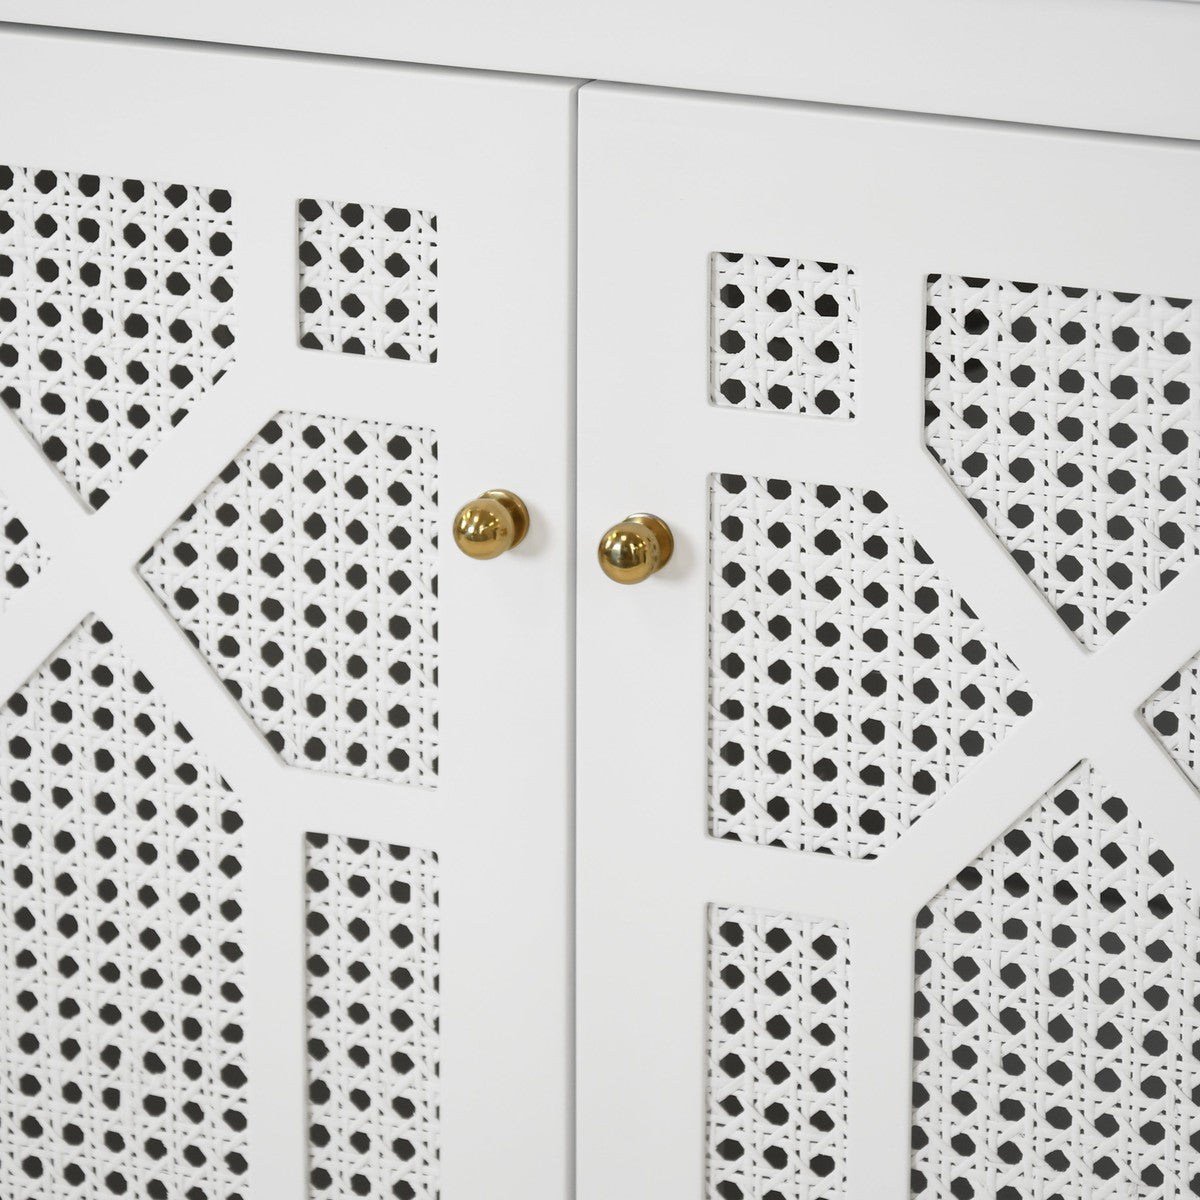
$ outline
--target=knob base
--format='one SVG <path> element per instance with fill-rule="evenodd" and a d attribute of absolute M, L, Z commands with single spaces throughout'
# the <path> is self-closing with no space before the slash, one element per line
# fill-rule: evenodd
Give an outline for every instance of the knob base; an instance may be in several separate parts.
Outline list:
<path fill-rule="evenodd" d="M 625 520 L 642 526 L 651 532 L 658 544 L 659 558 L 658 569 L 665 567 L 672 557 L 674 547 L 674 539 L 671 529 L 664 520 L 652 514 L 646 513 L 639 513 L 628 516 Z"/>
<path fill-rule="evenodd" d="M 513 522 L 514 531 L 510 549 L 520 545 L 527 535 L 530 525 L 530 518 L 528 509 L 521 497 L 505 489 L 493 489 L 483 492 L 483 496 L 497 500 L 508 512 Z"/>

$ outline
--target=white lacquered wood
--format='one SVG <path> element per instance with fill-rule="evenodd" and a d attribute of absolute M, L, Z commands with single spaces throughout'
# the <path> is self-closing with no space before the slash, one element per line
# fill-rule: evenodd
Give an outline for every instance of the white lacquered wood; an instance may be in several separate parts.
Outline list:
<path fill-rule="evenodd" d="M 1192 880 L 1200 879 L 1200 808 L 1194 792 L 1135 715 L 1143 699 L 1199 648 L 1200 570 L 1189 570 L 1110 644 L 1088 656 L 941 473 L 923 446 L 925 275 L 940 271 L 1197 297 L 1200 292 L 1200 246 L 1190 237 L 1192 197 L 1200 185 L 1200 150 L 1179 144 L 1029 130 L 593 85 L 582 91 L 580 148 L 579 645 L 579 1196 L 584 1200 L 704 1195 L 705 905 L 716 902 L 844 921 L 851 935 L 849 1200 L 900 1200 L 908 1195 L 914 916 L 921 905 L 1085 756 L 1132 807 Z M 707 475 L 723 471 L 879 488 L 1030 682 L 1037 708 L 1011 736 L 875 863 L 715 841 L 706 835 Z M 857 418 L 852 422 L 710 407 L 708 400 L 708 257 L 719 250 L 833 261 L 854 267 L 859 295 Z M 614 587 L 595 565 L 595 541 L 612 521 L 639 509 L 666 518 L 677 537 L 676 560 L 643 586 Z"/>
<path fill-rule="evenodd" d="M 570 1187 L 570 746 L 572 290 L 574 84 L 428 70 L 7 31 L 0 38 L 6 104 L 0 162 L 226 187 L 234 199 L 238 340 L 236 366 L 100 513 L 88 516 L 10 417 L 0 418 L 0 480 L 52 563 L 8 608 L 0 625 L 0 693 L 14 690 L 88 611 L 100 614 L 245 804 L 251 1193 L 265 1197 L 306 1195 L 303 834 L 310 829 L 432 849 L 441 857 L 442 1196 L 558 1200 Z M 283 767 L 136 575 L 136 559 L 275 411 L 282 408 L 433 427 L 440 443 L 441 776 L 431 791 Z M 438 214 L 441 232 L 440 362 L 433 366 L 303 350 L 297 345 L 296 203 L 306 196 L 423 208 Z M 496 485 L 517 490 L 531 506 L 535 528 L 521 549 L 494 563 L 470 562 L 453 548 L 449 520 L 462 501 Z"/>
<path fill-rule="evenodd" d="M 1200 138 L 1200 83 L 1193 68 L 1200 41 L 1200 9 L 1190 0 L 860 0 L 742 0 L 615 0 L 602 5 L 583 0 L 514 0 L 501 6 L 486 0 L 461 0 L 433 5 L 416 0 L 359 0 L 348 10 L 324 0 L 210 0 L 202 5 L 163 4 L 156 0 L 1 0 L 0 20 L 478 68 L 560 75 L 1093 129 Z"/>

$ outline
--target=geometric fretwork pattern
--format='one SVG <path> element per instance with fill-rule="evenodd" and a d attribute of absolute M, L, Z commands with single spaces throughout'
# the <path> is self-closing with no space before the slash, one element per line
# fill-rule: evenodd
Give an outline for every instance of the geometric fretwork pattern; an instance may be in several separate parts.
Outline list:
<path fill-rule="evenodd" d="M 306 199 L 299 204 L 299 328 L 301 345 L 310 348 L 428 362 L 437 362 L 437 218 L 432 214 L 408 209 Z"/>
<path fill-rule="evenodd" d="M 1032 708 L 1019 671 L 987 636 L 979 621 L 876 492 L 726 474 L 711 478 L 710 554 L 710 828 L 719 837 L 855 857 L 872 857 L 909 827 Z"/>
<path fill-rule="evenodd" d="M 848 1035 L 847 934 L 838 924 L 752 910 L 712 906 L 709 911 L 709 983 L 707 1200 L 838 1200 L 846 1194 L 846 1063 Z"/>
<path fill-rule="evenodd" d="M 1142 715 L 1170 755 L 1195 787 L 1200 789 L 1200 654 L 1167 680 L 1142 707 Z"/>
<path fill-rule="evenodd" d="M 307 850 L 307 975 L 309 1114 L 309 1195 L 315 1200 L 345 1200 L 364 1196 L 376 1200 L 436 1200 L 439 1194 L 439 914 L 436 853 L 363 840 L 309 834 Z"/>
<path fill-rule="evenodd" d="M 277 415 L 142 560 L 141 574 L 286 763 L 343 774 L 433 786 L 437 769 L 437 468 L 435 443 L 429 431 L 367 421 L 291 413 Z"/>
<path fill-rule="evenodd" d="M 103 625 L 93 619 L 67 641 L 9 701 L 0 717 L 0 1194 L 8 1200 L 119 1197 L 242 1200 L 247 1162 L 240 867 L 240 806 L 141 673 L 129 664 Z"/>
<path fill-rule="evenodd" d="M 14 594 L 26 586 L 40 571 L 46 561 L 39 545 L 30 535 L 26 527 L 10 508 L 2 495 L 0 495 L 0 612 Z"/>
<path fill-rule="evenodd" d="M 926 345 L 926 435 L 929 448 L 953 481 L 1086 648 L 1095 650 L 1153 600 L 1200 551 L 1200 351 L 1197 307 L 1189 300 L 1024 283 L 932 275 L 929 280 Z"/>
<path fill-rule="evenodd" d="M 711 400 L 716 405 L 846 418 L 854 415 L 854 345 L 858 306 L 853 270 L 838 265 L 732 253 L 718 253 L 711 255 Z"/>
<path fill-rule="evenodd" d="M 1086 762 L 1072 772 L 931 901 L 917 922 L 913 1194 L 933 1200 L 962 1197 L 1002 1200 L 1173 1200 L 1200 1193 L 1200 1041 L 1200 927 L 1196 893 Z"/>
<path fill-rule="evenodd" d="M 121 483 L 187 414 L 191 405 L 219 380 L 232 363 L 234 347 L 231 204 L 224 190 L 82 174 L 0 166 L 0 397 L 54 465 L 94 509 L 102 506 Z"/>

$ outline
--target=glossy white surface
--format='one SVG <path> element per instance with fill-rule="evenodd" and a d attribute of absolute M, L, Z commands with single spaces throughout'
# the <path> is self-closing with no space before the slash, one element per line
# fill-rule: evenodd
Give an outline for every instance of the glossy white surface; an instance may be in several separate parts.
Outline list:
<path fill-rule="evenodd" d="M 210 0 L 200 5 L 164 4 L 156 0 L 2 0 L 0 20 L 529 73 L 547 74 L 1074 127 L 1200 138 L 1200 78 L 1193 67 L 1200 42 L 1200 8 L 1183 0 L 744 0 L 610 0 L 602 5 L 585 0 L 454 0 L 433 5 L 416 0 L 357 0 L 349 6 L 322 0 Z"/>

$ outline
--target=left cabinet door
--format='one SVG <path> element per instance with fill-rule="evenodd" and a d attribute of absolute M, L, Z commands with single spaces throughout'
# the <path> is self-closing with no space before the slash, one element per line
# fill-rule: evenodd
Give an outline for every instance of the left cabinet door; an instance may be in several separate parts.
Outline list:
<path fill-rule="evenodd" d="M 14 1200 L 115 1196 L 201 1200 L 404 1198 L 558 1200 L 569 1188 L 570 461 L 574 84 L 87 37 L 6 32 L 0 38 L 5 107 L 0 152 L 0 695 L 0 888 L 0 1193 Z M 490 562 L 460 554 L 451 531 L 459 505 L 501 487 L 528 504 L 528 536 Z M 499 549 L 513 530 L 495 509 Z"/>

